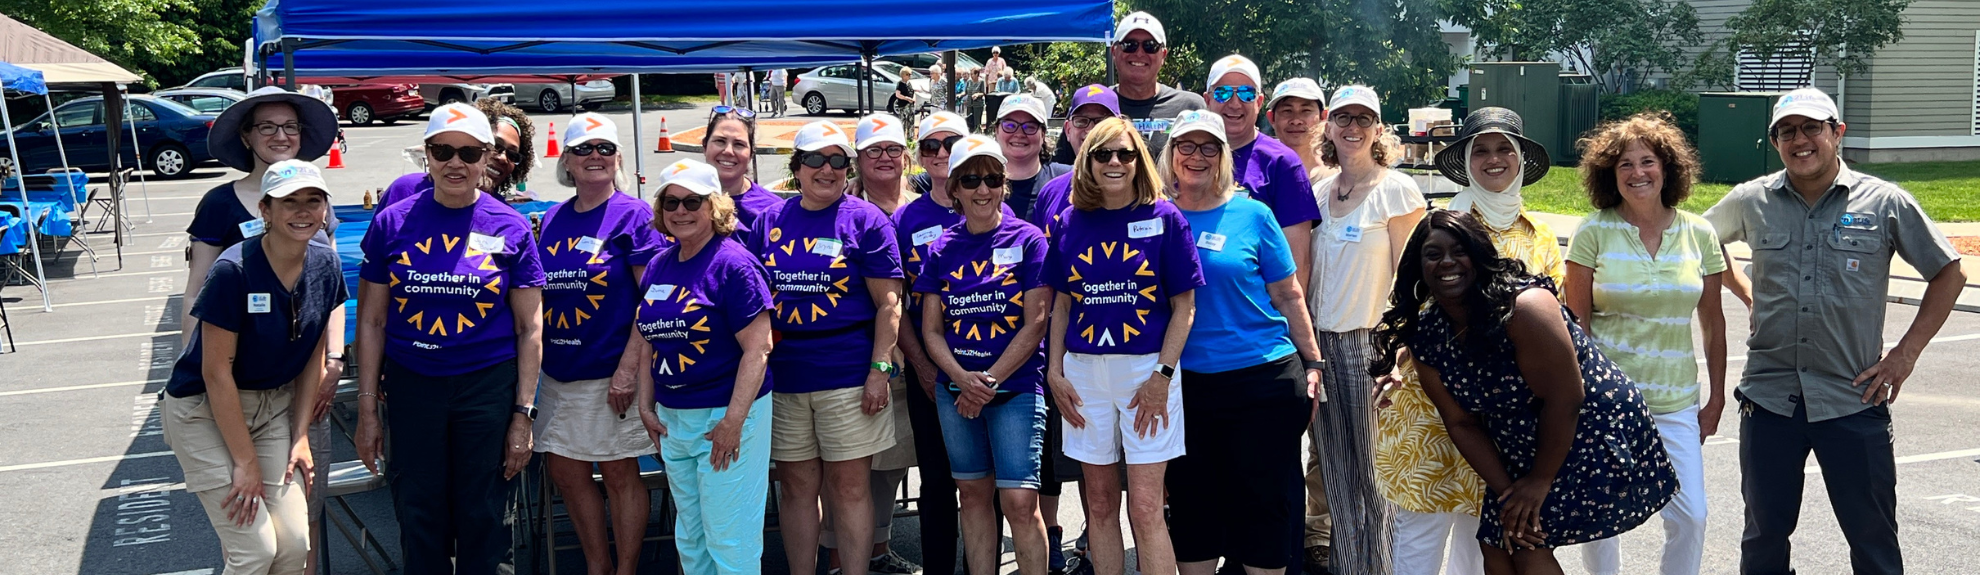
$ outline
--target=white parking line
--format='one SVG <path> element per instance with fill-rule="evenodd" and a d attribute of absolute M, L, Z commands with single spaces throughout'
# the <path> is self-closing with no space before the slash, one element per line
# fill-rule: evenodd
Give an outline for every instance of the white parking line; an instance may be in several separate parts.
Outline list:
<path fill-rule="evenodd" d="M 165 379 L 104 383 L 21 390 L 0 392 L 0 397 L 56 392 L 130 386 L 137 385 L 139 386 L 165 382 Z"/>
<path fill-rule="evenodd" d="M 171 451 L 153 452 L 89 458 L 4 466 L 0 466 L 0 472 L 6 472 L 98 463 L 150 458 L 174 455 Z"/>
<path fill-rule="evenodd" d="M 48 280 L 51 283 L 58 283 L 82 280 L 92 280 L 102 278 L 108 278 L 153 275 L 168 273 L 184 273 L 188 270 L 182 269 L 159 269 L 157 270 L 103 274 L 99 276 L 83 276 L 68 278 L 57 278 Z"/>
<path fill-rule="evenodd" d="M 148 297 L 86 302 L 58 303 L 51 306 L 57 308 L 79 306 L 145 302 L 165 301 L 171 297 L 171 294 L 158 296 Z"/>
<path fill-rule="evenodd" d="M 180 330 L 167 331 L 149 332 L 85 337 L 23 342 L 18 342 L 15 346 L 26 346 L 103 340 L 145 337 L 174 336 L 181 334 Z"/>

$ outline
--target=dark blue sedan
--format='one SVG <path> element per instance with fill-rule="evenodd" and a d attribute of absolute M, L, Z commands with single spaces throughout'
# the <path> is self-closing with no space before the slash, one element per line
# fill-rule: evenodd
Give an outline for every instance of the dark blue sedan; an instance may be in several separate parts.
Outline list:
<path fill-rule="evenodd" d="M 202 113 L 179 103 L 146 95 L 130 95 L 128 109 L 120 134 L 123 166 L 152 169 L 157 176 L 168 178 L 186 175 L 194 166 L 211 161 L 207 148 L 207 138 L 216 115 Z M 59 122 L 62 146 L 66 149 L 69 166 L 91 171 L 109 170 L 103 101 L 101 97 L 86 97 L 57 106 L 51 114 L 42 115 L 14 127 L 13 138 L 20 147 L 20 160 L 26 167 L 25 173 L 39 173 L 64 166 L 55 139 L 55 125 Z M 0 171 L 11 172 L 13 160 L 6 138 L 0 137 Z M 136 132 L 136 146 L 132 141 L 133 124 Z M 144 154 L 140 165 L 138 154 Z"/>

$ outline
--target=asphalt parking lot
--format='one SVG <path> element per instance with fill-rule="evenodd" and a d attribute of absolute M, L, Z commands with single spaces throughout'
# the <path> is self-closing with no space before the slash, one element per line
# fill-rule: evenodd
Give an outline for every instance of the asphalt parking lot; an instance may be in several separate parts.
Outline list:
<path fill-rule="evenodd" d="M 155 396 L 179 351 L 180 314 L 186 271 L 184 229 L 204 191 L 241 175 L 219 167 L 204 167 L 185 180 L 134 182 L 129 191 L 132 228 L 119 266 L 109 233 L 87 236 L 97 253 L 96 274 L 77 246 L 65 245 L 47 260 L 55 311 L 41 312 L 39 295 L 32 287 L 8 286 L 1 290 L 19 349 L 0 356 L 0 554 L 0 573 L 163 574 L 218 574 L 219 548 L 197 500 L 184 491 L 177 464 L 162 441 Z M 1921 360 L 1893 410 L 1899 473 L 1899 518 L 1909 573 L 1973 574 L 1980 524 L 1980 408 L 1980 314 L 1955 312 Z M 1718 437 L 1709 438 L 1705 452 L 1711 508 L 1704 573 L 1735 573 L 1741 524 L 1734 409 L 1728 409 Z M 418 143 L 423 121 L 388 126 L 345 127 L 351 150 L 344 158 L 347 168 L 326 172 L 340 203 L 356 203 L 363 189 L 381 188 L 412 167 L 400 150 Z M 1794 539 L 1797 567 L 1804 573 L 1847 573 L 1849 556 L 1811 458 L 1800 531 Z M 676 132 L 699 125 L 707 115 L 706 105 L 647 111 L 643 141 L 632 143 L 630 112 L 611 112 L 630 148 L 640 151 L 649 172 L 686 155 L 652 153 L 661 115 Z M 1625 573 L 1654 573 L 1662 527 L 1654 520 L 1623 537 Z M 397 548 L 389 496 L 381 490 L 350 497 L 349 503 L 391 552 Z M 333 531 L 331 574 L 367 573 L 352 547 Z M 915 518 L 897 521 L 895 549 L 912 561 L 921 559 Z M 570 197 L 545 167 L 536 169 L 528 188 L 553 201 Z M 1889 303 L 1885 340 L 1894 342 L 1909 325 L 1915 307 Z M 670 545 L 649 544 L 644 573 L 674 573 Z M 765 573 L 784 573 L 782 547 L 774 536 L 766 542 Z M 1071 536 L 1081 528 L 1074 489 L 1059 512 Z M 1727 297 L 1732 333 L 1746 332 L 1745 311 Z M 575 550 L 559 555 L 563 573 L 582 573 L 582 559 Z M 1569 573 L 1581 573 L 1577 550 L 1560 552 Z M 764 180 L 780 179 L 782 161 L 765 161 Z M 536 114 L 540 134 L 548 121 L 564 125 L 565 114 Z M 338 442 L 333 460 L 354 458 L 348 441 Z M 1737 337 L 1731 346 L 1735 373 L 1745 348 Z M 1007 553 L 1002 572 L 1016 572 Z M 533 153 L 543 154 L 543 135 Z"/>

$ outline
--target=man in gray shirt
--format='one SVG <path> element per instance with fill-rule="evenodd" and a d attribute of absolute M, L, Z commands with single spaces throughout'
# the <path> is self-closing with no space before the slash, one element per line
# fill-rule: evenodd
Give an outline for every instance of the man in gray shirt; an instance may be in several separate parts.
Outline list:
<path fill-rule="evenodd" d="M 1148 143 L 1151 155 L 1159 158 L 1167 139 L 1167 132 L 1175 117 L 1184 111 L 1206 109 L 1205 101 L 1200 94 L 1183 91 L 1160 83 L 1158 76 L 1168 54 L 1165 30 L 1161 22 L 1147 12 L 1135 12 L 1125 17 L 1118 23 L 1110 53 L 1119 83 L 1113 87 L 1119 98 L 1121 113 L 1130 119 Z M 1077 151 L 1072 149 L 1062 132 L 1056 145 L 1052 162 L 1073 165 Z"/>
<path fill-rule="evenodd" d="M 1850 547 L 1854 573 L 1895 574 L 1903 572 L 1896 520 L 1895 465 L 1889 408 L 1926 345 L 1943 325 L 1965 280 L 1957 253 L 1910 193 L 1889 182 L 1850 170 L 1837 155 L 1845 128 L 1829 95 L 1808 87 L 1783 96 L 1774 109 L 1768 137 L 1778 150 L 1786 170 L 1739 185 L 1705 214 L 1724 243 L 1745 241 L 1753 250 L 1752 291 L 1735 277 L 1730 289 L 1751 306 L 1753 328 L 1746 367 L 1735 395 L 1740 401 L 1742 490 L 1746 504 L 1740 572 L 1751 574 L 1791 574 L 1789 540 L 1798 520 L 1808 452 L 1814 451 L 1840 527 Z M 1931 280 L 1911 326 L 1893 349 L 1881 352 L 1890 260 L 1895 254 Z"/>

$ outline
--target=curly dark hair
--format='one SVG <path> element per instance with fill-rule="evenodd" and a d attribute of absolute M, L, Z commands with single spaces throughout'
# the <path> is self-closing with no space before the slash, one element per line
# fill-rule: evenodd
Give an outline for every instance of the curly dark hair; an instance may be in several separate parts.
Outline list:
<path fill-rule="evenodd" d="M 1466 211 L 1440 209 L 1429 212 L 1414 229 L 1399 262 L 1388 309 L 1370 335 L 1374 353 L 1368 370 L 1372 377 L 1387 376 L 1395 367 L 1397 353 L 1420 326 L 1421 317 L 1431 297 L 1423 276 L 1422 249 L 1432 230 L 1441 230 L 1452 236 L 1472 263 L 1477 278 L 1464 299 L 1466 308 L 1478 311 L 1465 331 L 1465 345 L 1475 350 L 1490 349 L 1490 342 L 1503 336 L 1505 322 L 1510 319 L 1517 296 L 1532 278 L 1519 260 L 1501 257 L 1482 224 Z"/>
<path fill-rule="evenodd" d="M 498 189 L 492 191 L 501 194 L 510 191 L 516 182 L 526 182 L 532 168 L 535 164 L 534 143 L 535 131 L 533 123 L 524 111 L 514 105 L 492 98 L 484 98 L 476 102 L 475 107 L 491 119 L 491 125 L 498 133 L 502 118 L 507 118 L 515 122 L 519 135 L 519 147 L 521 158 L 515 162 L 516 166 L 507 181 L 498 183 Z"/>
<path fill-rule="evenodd" d="M 1583 157 L 1579 170 L 1591 202 L 1596 209 L 1609 209 L 1622 204 L 1623 199 L 1616 184 L 1616 169 L 1625 150 L 1632 143 L 1642 143 L 1657 157 L 1664 176 L 1661 201 L 1664 206 L 1674 208 L 1688 198 L 1701 170 L 1701 163 L 1696 151 L 1669 113 L 1664 111 L 1641 112 L 1627 119 L 1606 123 L 1577 142 Z"/>

